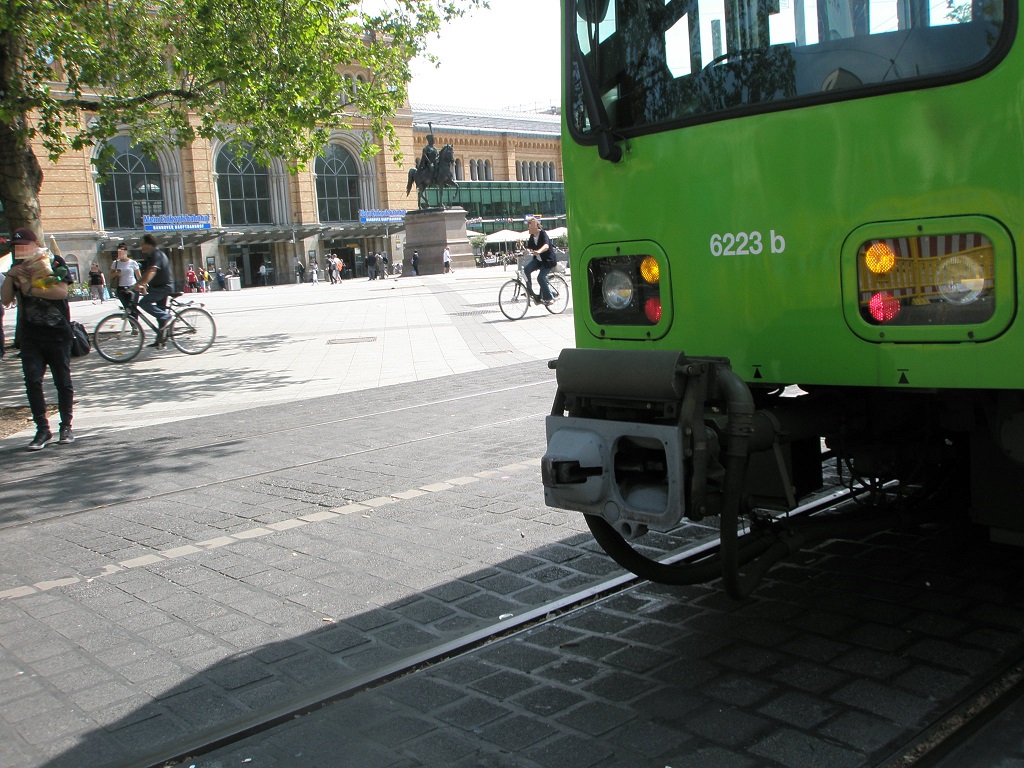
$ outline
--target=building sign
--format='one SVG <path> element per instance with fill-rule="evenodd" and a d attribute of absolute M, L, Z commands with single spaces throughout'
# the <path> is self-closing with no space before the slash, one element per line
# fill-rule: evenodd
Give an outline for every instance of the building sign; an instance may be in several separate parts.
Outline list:
<path fill-rule="evenodd" d="M 367 210 L 359 209 L 359 220 L 361 224 L 378 224 L 403 223 L 406 214 L 406 210 L 394 209 L 389 209 L 383 210 L 371 209 Z"/>
<path fill-rule="evenodd" d="M 143 224 L 145 231 L 170 231 L 211 229 L 210 215 L 143 215 Z"/>

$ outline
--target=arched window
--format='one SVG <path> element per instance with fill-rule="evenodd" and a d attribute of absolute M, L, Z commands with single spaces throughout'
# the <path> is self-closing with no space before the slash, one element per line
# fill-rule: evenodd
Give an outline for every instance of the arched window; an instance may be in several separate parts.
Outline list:
<path fill-rule="evenodd" d="M 331 222 L 352 221 L 358 219 L 358 211 L 361 206 L 358 171 L 356 161 L 350 152 L 340 145 L 331 143 L 325 147 L 324 154 L 315 160 L 316 183 L 319 218 L 321 222 Z"/>
<path fill-rule="evenodd" d="M 493 181 L 493 169 L 492 164 L 490 160 L 486 160 L 484 169 L 485 173 L 485 179 L 488 181 Z"/>
<path fill-rule="evenodd" d="M 100 202 L 104 229 L 114 230 L 125 229 L 143 229 L 143 215 L 161 215 L 165 213 L 165 205 L 161 173 L 158 164 L 139 149 L 127 135 L 119 135 L 108 142 L 114 153 L 112 168 L 99 188 Z"/>
<path fill-rule="evenodd" d="M 549 177 L 548 177 L 550 181 L 556 181 L 556 168 L 555 163 L 552 162 L 548 164 L 549 168 Z"/>
<path fill-rule="evenodd" d="M 268 168 L 257 164 L 249 157 L 244 148 L 226 144 L 219 152 L 216 160 L 217 184 L 219 197 L 221 223 L 225 226 L 264 224 L 272 223 Z"/>
<path fill-rule="evenodd" d="M 455 162 L 455 177 L 458 182 L 464 180 L 463 171 L 463 165 L 461 159 L 457 159 Z"/>
<path fill-rule="evenodd" d="M 478 180 L 477 173 L 477 161 L 471 159 L 469 162 L 470 174 L 472 182 Z"/>

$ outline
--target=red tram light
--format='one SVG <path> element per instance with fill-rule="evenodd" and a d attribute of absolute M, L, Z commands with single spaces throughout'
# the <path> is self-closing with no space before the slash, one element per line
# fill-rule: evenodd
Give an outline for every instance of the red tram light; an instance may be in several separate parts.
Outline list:
<path fill-rule="evenodd" d="M 890 293 L 882 291 L 875 294 L 870 298 L 868 306 L 872 318 L 878 322 L 887 322 L 892 320 L 899 314 L 901 306 L 899 300 Z"/>
<path fill-rule="evenodd" d="M 644 305 L 644 313 L 646 317 L 652 324 L 656 324 L 660 321 L 662 314 L 662 306 L 660 297 L 652 297 L 647 299 Z"/>

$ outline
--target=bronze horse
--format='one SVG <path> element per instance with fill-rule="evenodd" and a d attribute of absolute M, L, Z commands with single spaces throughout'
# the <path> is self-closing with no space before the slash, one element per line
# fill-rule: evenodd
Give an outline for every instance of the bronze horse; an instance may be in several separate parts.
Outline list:
<path fill-rule="evenodd" d="M 454 164 L 454 150 L 452 144 L 446 144 L 440 150 L 437 161 L 433 168 L 425 168 L 421 165 L 415 168 L 410 168 L 408 173 L 407 196 L 411 191 L 413 184 L 417 186 L 419 208 L 424 209 L 429 207 L 425 191 L 432 186 L 441 190 L 447 187 L 454 187 L 458 192 L 458 185 L 455 179 Z"/>

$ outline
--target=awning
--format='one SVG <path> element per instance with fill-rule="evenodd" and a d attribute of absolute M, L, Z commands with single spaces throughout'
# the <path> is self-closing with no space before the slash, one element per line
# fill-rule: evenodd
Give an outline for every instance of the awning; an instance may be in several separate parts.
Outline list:
<path fill-rule="evenodd" d="M 221 231 L 220 240 L 221 244 L 230 245 L 280 243 L 293 243 L 319 234 L 329 228 L 324 225 L 314 224 L 315 225 L 304 224 L 291 227 L 286 227 L 278 225 L 241 228 L 231 228 Z"/>
<path fill-rule="evenodd" d="M 226 231 L 220 228 L 210 229 L 155 232 L 147 232 L 143 230 L 132 230 L 108 233 L 100 242 L 100 251 L 116 251 L 118 245 L 122 242 L 126 243 L 129 250 L 139 250 L 143 235 L 152 234 L 156 240 L 158 247 L 164 249 L 168 248 L 195 247 L 221 236 Z"/>
<path fill-rule="evenodd" d="M 321 238 L 326 242 L 344 240 L 375 238 L 384 238 L 404 230 L 404 223 L 366 223 L 352 222 L 326 226 Z"/>

